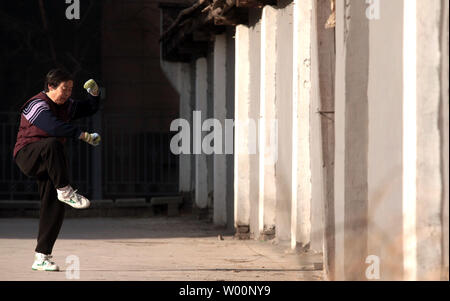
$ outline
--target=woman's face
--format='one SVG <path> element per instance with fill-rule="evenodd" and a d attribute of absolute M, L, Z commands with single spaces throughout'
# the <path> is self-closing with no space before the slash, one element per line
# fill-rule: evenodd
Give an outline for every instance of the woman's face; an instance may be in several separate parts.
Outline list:
<path fill-rule="evenodd" d="M 49 88 L 49 92 L 47 92 L 47 94 L 52 100 L 54 102 L 59 105 L 64 104 L 68 99 L 71 95 L 73 87 L 73 82 L 74 81 L 70 80 L 65 82 L 61 82 L 57 88 L 53 87 L 49 85 L 48 88 Z"/>

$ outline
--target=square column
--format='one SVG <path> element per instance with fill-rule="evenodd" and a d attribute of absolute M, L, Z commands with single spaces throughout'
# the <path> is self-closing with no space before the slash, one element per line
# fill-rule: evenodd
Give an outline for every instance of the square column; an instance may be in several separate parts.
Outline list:
<path fill-rule="evenodd" d="M 276 189 L 275 166 L 278 156 L 278 121 L 276 118 L 276 83 L 274 80 L 276 77 L 276 37 L 277 15 L 277 9 L 271 6 L 265 6 L 262 11 L 261 22 L 261 44 L 260 67 L 260 121 L 258 129 L 259 141 L 259 213 L 259 231 L 265 238 L 271 238 L 275 235 L 276 197 Z"/>
<path fill-rule="evenodd" d="M 203 209 L 207 207 L 208 203 L 208 172 L 206 155 L 202 149 L 202 144 L 204 136 L 204 132 L 202 130 L 202 126 L 207 114 L 207 62 L 206 58 L 199 58 L 196 62 L 195 95 L 195 111 L 193 114 L 193 153 L 195 156 L 195 203 L 198 208 Z"/>
<path fill-rule="evenodd" d="M 213 221 L 215 225 L 226 225 L 227 221 L 227 208 L 226 204 L 227 198 L 227 189 L 228 185 L 227 180 L 227 163 L 225 151 L 225 145 L 222 144 L 227 142 L 224 135 L 225 131 L 225 121 L 227 112 L 226 105 L 226 77 L 227 73 L 226 66 L 226 34 L 215 35 L 214 50 L 214 92 L 214 117 L 220 124 L 220 129 L 215 128 L 215 131 L 221 130 L 220 141 L 215 141 L 215 145 L 219 142 L 221 146 L 220 153 L 214 153 L 214 196 L 213 200 L 214 204 Z"/>
<path fill-rule="evenodd" d="M 235 104 L 234 165 L 234 221 L 236 230 L 244 236 L 249 236 L 250 214 L 250 164 L 249 125 L 249 87 L 250 81 L 249 54 L 249 35 L 250 29 L 243 25 L 237 25 L 235 35 Z"/>
<path fill-rule="evenodd" d="M 287 0 L 280 0 L 279 5 L 277 23 L 277 36 L 276 45 L 284 45 L 281 47 L 277 47 L 276 72 L 276 101 L 278 125 L 278 158 L 276 162 L 276 235 L 278 240 L 290 243 L 295 242 L 296 228 L 296 198 L 294 194 L 296 193 L 296 183 L 293 179 L 293 173 L 297 165 L 293 163 L 293 141 L 294 133 L 297 129 L 293 122 L 294 117 L 297 113 L 293 105 L 293 77 L 294 73 L 293 48 L 294 29 L 293 22 L 294 4 Z"/>

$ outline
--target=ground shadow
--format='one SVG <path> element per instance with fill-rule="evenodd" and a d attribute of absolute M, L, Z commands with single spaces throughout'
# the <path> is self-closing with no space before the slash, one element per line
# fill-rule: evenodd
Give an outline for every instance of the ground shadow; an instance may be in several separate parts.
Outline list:
<path fill-rule="evenodd" d="M 225 227 L 216 226 L 207 220 L 199 220 L 194 216 L 181 216 L 179 217 L 122 218 L 66 218 L 61 229 L 58 239 L 134 239 L 192 237 L 213 237 L 233 235 L 235 232 Z M 0 220 L 0 239 L 35 239 L 37 235 L 39 223 L 39 219 L 29 218 L 5 218 Z"/>

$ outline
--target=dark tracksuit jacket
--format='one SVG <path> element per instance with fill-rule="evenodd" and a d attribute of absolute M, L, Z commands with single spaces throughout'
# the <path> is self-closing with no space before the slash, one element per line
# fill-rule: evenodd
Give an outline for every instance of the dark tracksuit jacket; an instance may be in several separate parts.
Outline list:
<path fill-rule="evenodd" d="M 95 97 L 89 94 L 87 100 L 75 100 L 70 98 L 62 105 L 55 104 L 43 91 L 28 100 L 21 108 L 21 119 L 13 154 L 14 161 L 25 175 L 37 179 L 38 187 L 41 200 L 40 219 L 37 245 L 35 251 L 44 254 L 51 254 L 53 247 L 62 225 L 65 210 L 64 203 L 58 200 L 56 188 L 61 188 L 69 184 L 67 160 L 64 145 L 67 138 L 79 138 L 82 132 L 77 126 L 68 123 L 72 120 L 92 115 L 99 109 L 99 96 Z"/>

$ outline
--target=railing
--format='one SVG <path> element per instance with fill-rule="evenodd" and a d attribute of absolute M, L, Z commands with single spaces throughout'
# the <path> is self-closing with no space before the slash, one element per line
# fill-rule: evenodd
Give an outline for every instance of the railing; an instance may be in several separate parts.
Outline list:
<path fill-rule="evenodd" d="M 116 114 L 103 115 L 102 125 L 103 131 L 101 137 L 105 137 L 102 150 L 103 190 L 104 197 L 112 198 L 117 197 L 159 195 L 178 192 L 178 157 L 172 154 L 170 150 L 170 140 L 174 133 L 158 131 L 158 128 L 167 128 L 171 118 L 162 117 L 156 112 L 139 115 L 143 117 L 136 118 L 136 115 Z M 155 130 L 146 130 L 149 126 Z"/>
<path fill-rule="evenodd" d="M 147 130 L 149 124 L 153 123 L 160 124 L 170 122 L 168 118 L 162 118 L 154 114 L 140 115 L 102 114 L 101 129 L 96 129 L 102 136 L 101 154 L 97 157 L 93 156 L 96 149 L 76 139 L 68 139 L 67 150 L 72 185 L 87 196 L 91 197 L 96 189 L 100 189 L 92 183 L 101 183 L 100 191 L 103 198 L 134 197 L 144 197 L 174 193 L 178 192 L 178 158 L 170 152 L 169 145 L 173 133 Z M 35 180 L 25 177 L 12 160 L 12 154 L 16 138 L 20 115 L 16 113 L 4 112 L 0 114 L 0 153 L 1 157 L 0 166 L 0 199 L 19 199 L 38 200 L 37 187 Z M 91 117 L 74 122 L 83 130 L 89 130 L 93 129 Z M 95 162 L 93 158 L 100 158 L 101 163 Z M 95 171 L 98 167 L 102 172 Z M 94 179 L 98 176 L 102 179 Z"/>

